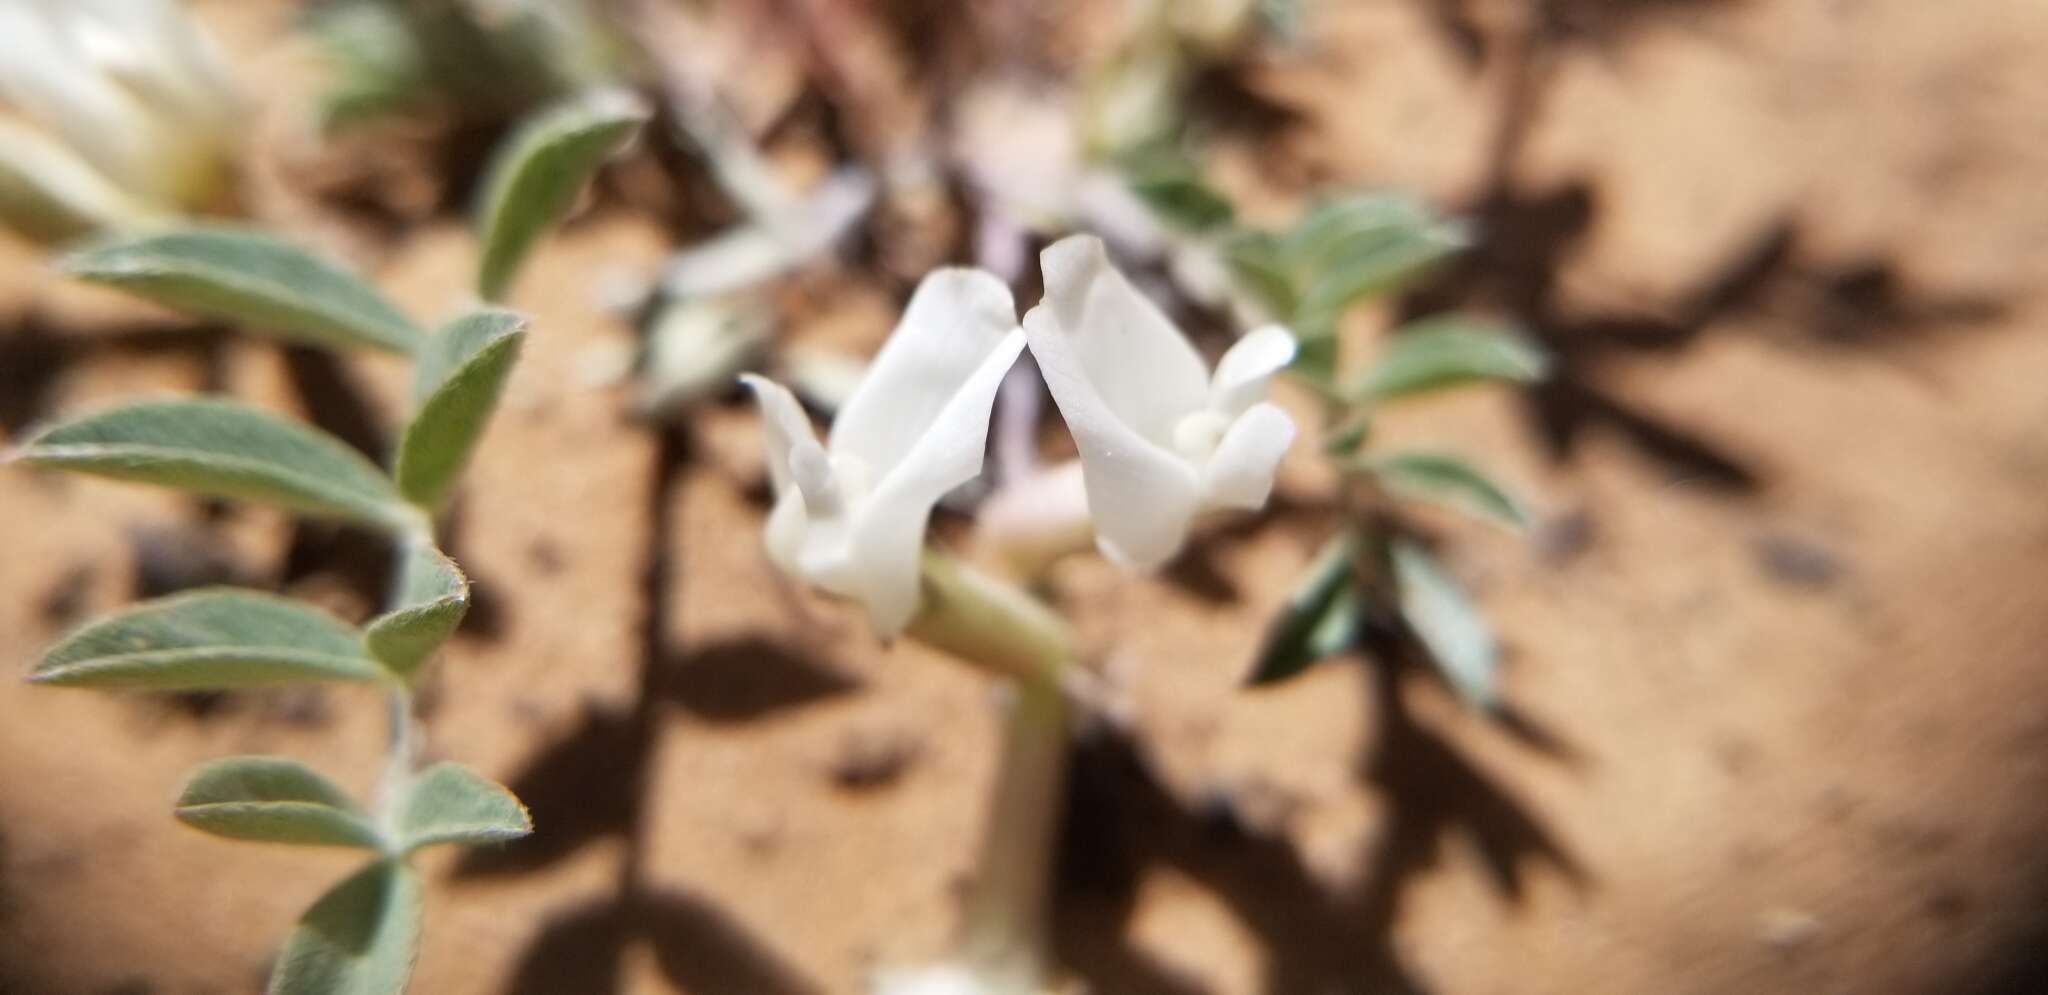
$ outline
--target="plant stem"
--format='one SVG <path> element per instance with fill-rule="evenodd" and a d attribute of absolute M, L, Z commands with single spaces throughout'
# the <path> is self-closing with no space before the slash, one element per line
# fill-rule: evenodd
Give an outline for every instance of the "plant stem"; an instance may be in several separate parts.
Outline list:
<path fill-rule="evenodd" d="M 391 834 L 400 803 L 411 779 L 422 737 L 414 707 L 415 699 L 410 684 L 396 677 L 387 683 L 387 754 L 385 768 L 375 798 L 375 818 Z M 415 548 L 433 543 L 431 531 L 404 535 L 392 543 L 392 571 L 384 602 L 385 611 L 395 610 L 405 605 L 408 567 Z"/>
<path fill-rule="evenodd" d="M 1004 725 L 1002 749 L 976 875 L 967 899 L 952 962 L 974 974 L 987 992 L 1026 993 L 1041 991 L 1048 975 L 1045 945 L 1050 881 L 1067 762 L 1071 708 L 1065 687 L 1073 657 L 1071 638 L 1062 620 L 1043 604 L 1018 589 L 929 550 L 923 560 L 924 603 L 907 631 L 912 637 L 989 670 L 1002 678 Z"/>
<path fill-rule="evenodd" d="M 979 870 L 965 902 L 957 955 L 999 991 L 1038 992 L 1046 985 L 1046 942 L 1052 865 L 1060 816 L 1069 745 L 1070 708 L 1064 691 L 1049 677 L 1006 680 L 1002 755 L 979 858 Z"/>

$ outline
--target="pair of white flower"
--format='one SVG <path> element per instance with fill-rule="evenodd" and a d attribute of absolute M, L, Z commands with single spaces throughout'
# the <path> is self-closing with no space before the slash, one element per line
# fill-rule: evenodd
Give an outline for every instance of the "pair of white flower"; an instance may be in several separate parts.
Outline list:
<path fill-rule="evenodd" d="M 206 206 L 221 194 L 239 132 L 246 127 L 244 109 L 217 49 L 175 0 L 0 0 L 0 105 L 21 117 L 0 115 L 0 215 L 39 237 L 62 237 L 84 228 L 102 227 Z"/>
<path fill-rule="evenodd" d="M 1177 553 L 1198 513 L 1216 508 L 1257 509 L 1269 496 L 1277 466 L 1295 431 L 1291 418 L 1264 398 L 1267 382 L 1294 357 L 1295 341 L 1285 328 L 1267 325 L 1243 337 L 1222 359 L 1213 373 L 1178 328 L 1111 265 L 1099 239 L 1075 235 L 1042 253 L 1046 299 L 1017 322 L 1008 287 L 985 271 L 947 268 L 927 276 L 822 445 L 792 393 L 768 379 L 745 376 L 765 414 L 768 456 L 777 499 L 767 525 L 767 547 L 777 566 L 832 592 L 864 603 L 878 632 L 894 636 L 913 618 L 919 604 L 919 562 L 931 509 L 945 494 L 980 474 L 990 414 L 999 384 L 1027 342 L 1078 445 L 1087 501 L 1098 545 L 1110 558 L 1135 569 L 1155 568 Z"/>

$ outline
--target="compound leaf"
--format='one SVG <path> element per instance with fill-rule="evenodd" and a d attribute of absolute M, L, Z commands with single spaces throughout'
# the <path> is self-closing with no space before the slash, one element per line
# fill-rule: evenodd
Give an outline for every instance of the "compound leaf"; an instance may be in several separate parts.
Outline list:
<path fill-rule="evenodd" d="M 303 763 L 284 757 L 245 756 L 214 761 L 197 770 L 176 803 L 174 813 L 180 821 L 210 834 L 242 840 L 321 846 L 350 846 L 382 851 L 386 844 L 371 819 L 341 788 Z"/>
<path fill-rule="evenodd" d="M 135 605 L 82 627 L 49 650 L 31 673 L 31 680 L 52 685 L 165 690 L 214 689 L 315 681 L 375 681 L 385 673 L 363 653 L 356 630 L 321 610 L 299 602 L 257 592 L 229 589 L 211 589 L 180 594 Z"/>
<path fill-rule="evenodd" d="M 412 352 L 422 336 L 418 328 L 376 289 L 341 265 L 263 231 L 218 225 L 111 235 L 64 257 L 59 267 L 87 281 L 117 287 L 142 298 L 201 317 L 242 324 L 289 339 L 330 346 L 367 347 L 399 352 Z"/>

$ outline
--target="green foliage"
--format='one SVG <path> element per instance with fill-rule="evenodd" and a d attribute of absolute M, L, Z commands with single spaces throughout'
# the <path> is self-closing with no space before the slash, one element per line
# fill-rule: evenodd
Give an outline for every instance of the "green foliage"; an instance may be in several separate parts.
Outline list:
<path fill-rule="evenodd" d="M 393 609 L 372 620 L 364 629 L 361 643 L 370 655 L 403 680 L 416 678 L 420 666 L 453 634 L 470 605 L 467 580 L 453 561 L 432 546 L 423 542 L 408 545 Z"/>
<path fill-rule="evenodd" d="M 485 187 L 477 224 L 483 245 L 478 281 L 480 296 L 493 301 L 503 299 L 519 265 L 541 233 L 567 211 L 574 197 L 602 161 L 619 151 L 647 120 L 650 111 L 639 99 L 624 91 L 604 90 L 574 97 L 536 115 L 508 139 L 495 156 Z"/>
<path fill-rule="evenodd" d="M 1401 615 L 1454 689 L 1473 707 L 1491 710 L 1497 703 L 1496 687 L 1497 651 L 1492 631 L 1482 613 L 1451 574 L 1427 549 L 1412 540 L 1397 537 L 1389 544 Z"/>
<path fill-rule="evenodd" d="M 370 818 L 343 790 L 303 763 L 284 757 L 242 756 L 210 762 L 195 773 L 176 803 L 175 816 L 190 826 L 217 836 L 243 840 L 305 845 L 356 847 L 382 851 L 387 843 Z"/>
<path fill-rule="evenodd" d="M 1292 676 L 1319 660 L 1344 650 L 1355 640 L 1356 594 L 1355 560 L 1359 549 L 1349 531 L 1329 539 L 1297 581 L 1294 591 L 1270 625 L 1248 682 L 1253 685 L 1271 684 Z"/>
<path fill-rule="evenodd" d="M 1135 157 L 1123 171 L 1129 186 L 1151 209 L 1172 226 L 1194 234 L 1214 232 L 1233 224 L 1236 210 L 1230 201 L 1206 182 L 1194 164 L 1181 155 L 1169 153 Z"/>
<path fill-rule="evenodd" d="M 1474 465 L 1457 456 L 1438 452 L 1410 451 L 1377 456 L 1358 465 L 1375 478 L 1380 485 L 1395 496 L 1435 503 L 1516 529 L 1527 526 L 1527 513 L 1518 500 Z"/>
<path fill-rule="evenodd" d="M 118 234 L 95 242 L 62 259 L 60 267 L 82 279 L 119 288 L 144 299 L 202 317 L 242 324 L 286 338 L 317 344 L 410 352 L 417 347 L 422 332 L 379 292 L 340 265 L 260 230 L 219 226 L 196 226 L 131 234 Z"/>
<path fill-rule="evenodd" d="M 31 439 L 15 456 L 33 464 L 173 488 L 199 494 L 271 503 L 312 516 L 342 519 L 402 532 L 418 528 L 418 513 L 405 504 L 384 474 L 347 444 L 315 428 L 231 401 L 189 398 L 136 402 L 60 424 Z"/>
<path fill-rule="evenodd" d="M 423 507 L 437 508 L 451 492 L 489 420 L 526 336 L 526 321 L 520 314 L 500 309 L 484 309 L 456 319 L 434 334 L 423 351 L 416 371 L 417 409 L 402 435 L 395 460 L 395 477 L 400 494 Z"/>
<path fill-rule="evenodd" d="M 411 783 L 400 807 L 396 827 L 403 853 L 440 842 L 473 845 L 501 843 L 527 835 L 533 828 L 526 809 L 508 789 L 468 768 L 452 763 L 441 763 L 422 771 Z"/>
<path fill-rule="evenodd" d="M 1358 382 L 1347 387 L 1346 395 L 1362 400 L 1377 401 L 1407 397 L 1427 392 L 1484 381 L 1531 383 L 1539 381 L 1548 373 L 1548 359 L 1541 350 L 1502 324 L 1452 315 L 1420 320 L 1394 333 L 1389 346 Z"/>
<path fill-rule="evenodd" d="M 324 612 L 301 603 L 261 593 L 226 589 L 210 589 L 144 602 L 88 624 L 49 649 L 30 676 L 35 682 L 66 686 L 168 690 L 228 688 L 313 681 L 375 681 L 385 673 L 363 653 L 356 630 Z"/>
<path fill-rule="evenodd" d="M 552 98 L 611 78 L 619 68 L 621 48 L 585 0 L 494 0 L 488 4 L 465 0 L 327 0 L 306 19 L 306 29 L 327 60 L 331 81 L 320 102 L 322 122 L 332 130 L 383 117 L 427 110 L 460 116 L 465 121 L 497 121 L 516 116 Z"/>
<path fill-rule="evenodd" d="M 327 892 L 307 911 L 289 937 L 268 985 L 269 995 L 393 995 L 405 989 L 417 951 L 423 913 L 418 874 L 400 859 L 384 859 L 371 863 Z"/>

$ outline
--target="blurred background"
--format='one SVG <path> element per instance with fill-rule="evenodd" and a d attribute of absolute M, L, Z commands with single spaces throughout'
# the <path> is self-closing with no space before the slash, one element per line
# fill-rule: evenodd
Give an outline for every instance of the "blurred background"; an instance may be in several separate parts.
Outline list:
<path fill-rule="evenodd" d="M 930 957 L 944 945 L 974 854 L 997 748 L 987 680 L 911 643 L 880 646 L 859 614 L 778 577 L 758 541 L 769 496 L 755 415 L 729 387 L 737 369 L 775 369 L 827 411 L 930 267 L 982 264 L 1037 302 L 1036 249 L 1067 231 L 1100 232 L 1213 356 L 1239 326 L 1201 214 L 1282 229 L 1318 196 L 1395 189 L 1464 224 L 1466 250 L 1338 324 L 1346 344 L 1369 352 L 1403 318 L 1449 311 L 1509 322 L 1551 356 L 1545 382 L 1444 394 L 1386 412 L 1376 436 L 1471 453 L 1528 500 L 1525 534 L 1426 513 L 1417 522 L 1499 635 L 1498 710 L 1482 714 L 1401 654 L 1354 651 L 1273 687 L 1243 688 L 1272 617 L 1340 513 L 1315 433 L 1296 446 L 1265 514 L 1208 531 L 1160 576 L 1132 578 L 1089 553 L 1054 564 L 1047 582 L 1118 708 L 1076 748 L 1055 900 L 1054 957 L 1067 984 L 1097 993 L 2027 992 L 2048 990 L 2048 710 L 2048 197 L 2048 6 L 2026 0 L 597 0 L 195 0 L 196 34 L 107 0 L 75 6 L 221 71 L 190 91 L 151 90 L 135 59 L 108 58 L 143 116 L 52 114 L 23 77 L 68 71 L 18 20 L 65 4 L 0 0 L 0 140 L 75 147 L 126 206 L 256 219 L 353 261 L 415 314 L 438 320 L 467 303 L 476 250 L 469 216 L 489 150 L 527 113 L 593 84 L 639 91 L 655 118 L 528 262 L 509 300 L 536 324 L 447 534 L 478 599 L 427 692 L 430 758 L 459 758 L 510 784 L 532 807 L 537 835 L 498 851 L 430 857 L 427 938 L 412 990 L 423 993 L 853 993 L 876 966 Z M 166 818 L 186 770 L 226 752 L 291 753 L 367 787 L 383 731 L 374 692 L 337 689 L 115 697 L 0 682 L 0 992 L 163 995 L 257 991 L 289 922 L 351 864 L 347 855 L 226 845 Z M 130 600 L 221 582 L 281 590 L 362 618 L 389 568 L 375 538 L 270 512 L 10 468 L 0 475 L 0 648 L 21 669 L 66 629 Z M 211 390 L 297 413 L 376 454 L 408 389 L 397 361 L 278 345 L 67 282 L 47 264 L 62 227 L 0 241 L 0 445 L 55 416 L 153 392 Z M 1283 386 L 1279 400 L 1314 426 L 1311 395 Z M 964 542 L 967 518 L 945 515 L 939 536 Z"/>

